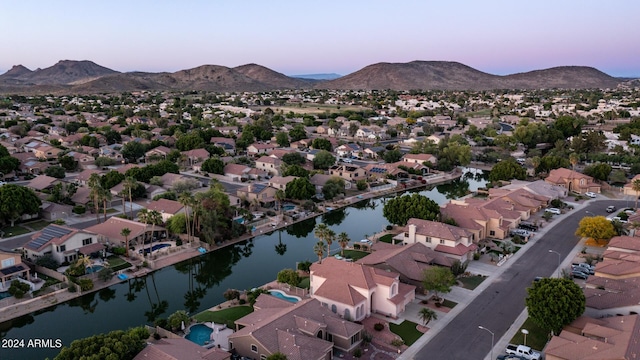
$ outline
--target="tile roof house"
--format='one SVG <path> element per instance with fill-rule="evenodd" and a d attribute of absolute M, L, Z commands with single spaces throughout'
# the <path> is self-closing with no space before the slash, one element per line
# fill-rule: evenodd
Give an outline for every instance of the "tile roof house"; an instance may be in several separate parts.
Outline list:
<path fill-rule="evenodd" d="M 160 199 L 152 201 L 146 206 L 148 210 L 153 210 L 157 211 L 161 214 L 163 223 L 166 223 L 167 220 L 173 216 L 181 213 L 185 214 L 185 208 L 180 202 L 172 200 L 162 198 Z"/>
<path fill-rule="evenodd" d="M 478 248 L 474 242 L 475 238 L 474 234 L 462 228 L 444 223 L 413 218 L 407 222 L 406 230 L 395 237 L 394 240 L 399 240 L 405 245 L 416 243 L 420 243 L 425 245 L 436 252 L 455 260 L 462 262 L 472 259 L 474 254 Z"/>
<path fill-rule="evenodd" d="M 104 175 L 103 174 L 103 172 L 99 170 L 93 169 L 86 169 L 79 173 L 74 180 L 77 185 L 85 187 L 88 186 L 88 181 L 92 174 Z"/>
<path fill-rule="evenodd" d="M 636 174 L 629 182 L 624 185 L 623 190 L 624 195 L 630 195 L 636 197 L 640 196 L 640 192 L 633 190 L 633 182 L 637 180 L 640 180 L 640 174 Z"/>
<path fill-rule="evenodd" d="M 340 157 L 361 157 L 361 153 L 362 149 L 358 144 L 352 143 L 347 143 L 349 144 L 344 144 L 339 146 L 334 150 L 336 154 Z"/>
<path fill-rule="evenodd" d="M 210 139 L 210 143 L 216 146 L 220 147 L 224 149 L 226 153 L 233 155 L 235 154 L 236 148 L 235 141 L 233 138 L 219 137 L 213 137 Z"/>
<path fill-rule="evenodd" d="M 385 178 L 389 175 L 397 176 L 400 174 L 407 174 L 407 172 L 397 167 L 396 164 L 390 164 L 384 163 L 386 164 L 368 164 L 363 168 L 368 171 L 369 176 L 373 178 Z"/>
<path fill-rule="evenodd" d="M 275 202 L 274 196 L 277 190 L 277 189 L 269 186 L 265 184 L 249 184 L 248 186 L 241 188 L 237 189 L 236 196 L 247 201 L 252 202 L 256 201 L 263 205 Z"/>
<path fill-rule="evenodd" d="M 565 168 L 559 168 L 550 171 L 549 174 L 545 180 L 548 183 L 565 187 L 570 192 L 574 192 L 582 194 L 589 192 L 601 193 L 601 185 L 596 183 L 593 177 Z"/>
<path fill-rule="evenodd" d="M 251 170 L 251 168 L 245 165 L 239 164 L 228 164 L 224 166 L 223 172 L 224 176 L 232 180 L 232 181 L 236 181 L 247 180 L 249 177 L 249 173 Z"/>
<path fill-rule="evenodd" d="M 153 359 L 158 360 L 229 360 L 232 354 L 223 350 L 216 348 L 207 349 L 202 347 L 191 341 L 184 338 L 179 337 L 177 338 L 162 338 L 158 340 L 149 341 L 142 351 L 135 356 L 133 360 L 149 360 Z"/>
<path fill-rule="evenodd" d="M 21 254 L 17 252 L 0 251 L 0 291 L 4 292 L 9 289 L 11 281 L 16 277 L 20 277 L 25 276 L 29 279 L 29 267 L 25 264 L 23 264 Z"/>
<path fill-rule="evenodd" d="M 339 260 L 333 257 L 329 257 L 313 264 L 310 269 L 310 277 L 311 281 L 310 290 L 311 297 L 325 304 L 334 312 L 346 318 L 358 321 L 376 313 L 395 318 L 405 310 L 406 305 L 415 299 L 415 286 L 399 282 L 400 274 L 356 263 Z"/>
<path fill-rule="evenodd" d="M 62 181 L 56 178 L 45 175 L 39 175 L 34 178 L 30 180 L 25 186 L 36 191 L 41 191 L 48 188 L 52 187 L 58 183 Z"/>
<path fill-rule="evenodd" d="M 171 149 L 165 146 L 159 146 L 150 150 L 145 153 L 145 163 L 151 162 L 155 160 L 159 160 L 164 159 L 168 156 L 171 151 Z"/>
<path fill-rule="evenodd" d="M 290 360 L 328 360 L 332 358 L 333 348 L 346 352 L 350 352 L 362 343 L 363 326 L 342 318 L 315 299 L 305 299 L 295 303 L 291 303 L 277 299 L 264 299 L 272 295 L 262 294 L 258 297 L 257 310 L 236 321 L 237 331 L 229 336 L 229 349 L 246 358 L 264 359 L 277 352 L 284 354 Z"/>
<path fill-rule="evenodd" d="M 193 167 L 197 165 L 201 165 L 206 159 L 210 158 L 210 154 L 207 150 L 203 148 L 199 148 L 181 152 L 181 155 L 185 156 L 189 165 L 189 166 Z"/>
<path fill-rule="evenodd" d="M 405 162 L 409 162 L 413 163 L 424 164 L 425 162 L 429 162 L 434 165 L 438 164 L 437 163 L 437 158 L 434 156 L 430 154 L 405 154 L 402 158 Z"/>
<path fill-rule="evenodd" d="M 278 148 L 278 145 L 276 144 L 259 143 L 255 143 L 250 145 L 247 147 L 247 153 L 248 155 L 252 155 L 267 154 L 268 151 Z"/>
<path fill-rule="evenodd" d="M 334 165 L 329 168 L 329 175 L 333 176 L 337 176 L 347 181 L 348 182 L 352 182 L 360 180 L 364 180 L 368 178 L 368 173 L 366 169 L 356 165 L 346 164 L 341 164 L 337 165 Z"/>
<path fill-rule="evenodd" d="M 400 281 L 421 288 L 425 270 L 437 265 L 451 267 L 451 259 L 439 253 L 419 242 L 413 243 L 405 246 L 393 245 L 382 242 L 378 242 L 373 245 L 375 251 L 357 261 L 357 263 L 375 267 L 384 270 L 388 270 L 400 274 Z"/>
<path fill-rule="evenodd" d="M 121 230 L 128 227 L 131 231 L 130 235 L 128 236 L 129 244 L 141 244 L 144 240 L 149 240 L 153 237 L 158 238 L 166 237 L 167 231 L 166 229 L 158 225 L 154 226 L 150 224 L 145 225 L 144 223 L 117 217 L 110 217 L 104 222 L 86 228 L 86 230 L 96 234 L 101 242 L 108 242 L 113 245 L 125 246 L 125 237 L 121 235 Z"/>
<path fill-rule="evenodd" d="M 94 232 L 88 229 L 81 230 L 59 225 L 51 224 L 31 236 L 31 240 L 20 248 L 24 253 L 26 258 L 34 260 L 46 254 L 50 253 L 54 259 L 60 263 L 71 262 L 75 261 L 78 257 L 79 253 L 87 256 L 104 249 L 104 245 L 98 241 L 98 235 Z"/>
<path fill-rule="evenodd" d="M 623 316 L 617 316 L 605 318 L 593 318 L 581 316 L 565 327 L 559 335 L 553 336 L 544 349 L 545 359 L 550 360 L 604 360 L 635 359 L 640 356 L 640 317 L 636 314 Z"/>
<path fill-rule="evenodd" d="M 299 177 L 293 176 L 288 176 L 284 177 L 278 176 L 274 176 L 268 181 L 268 185 L 279 190 L 285 191 L 288 183 L 298 178 Z"/>
<path fill-rule="evenodd" d="M 273 176 L 279 176 L 281 173 L 281 165 L 284 163 L 279 159 L 274 157 L 268 156 L 263 156 L 257 159 L 255 164 L 257 169 L 263 170 Z"/>

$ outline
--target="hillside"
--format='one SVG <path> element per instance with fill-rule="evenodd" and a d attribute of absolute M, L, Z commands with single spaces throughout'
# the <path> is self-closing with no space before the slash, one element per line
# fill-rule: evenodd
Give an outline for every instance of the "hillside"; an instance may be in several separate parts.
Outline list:
<path fill-rule="evenodd" d="M 116 73 L 117 72 L 89 61 L 79 61 L 63 60 L 48 68 L 31 71 L 20 65 L 14 67 L 0 77 L 0 81 L 9 80 L 17 84 L 19 83 L 27 85 L 64 85 L 89 81 L 104 76 Z"/>
<path fill-rule="evenodd" d="M 311 87 L 315 82 L 308 79 L 300 79 L 287 76 L 260 65 L 254 64 L 246 64 L 232 69 L 244 75 L 261 83 L 271 86 L 275 86 L 275 89 L 299 89 Z"/>

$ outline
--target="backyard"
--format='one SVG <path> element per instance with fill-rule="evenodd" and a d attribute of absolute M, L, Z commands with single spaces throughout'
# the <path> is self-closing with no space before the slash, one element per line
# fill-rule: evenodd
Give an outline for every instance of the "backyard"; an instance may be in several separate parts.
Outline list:
<path fill-rule="evenodd" d="M 130 263 L 124 260 L 120 257 L 115 255 L 113 255 L 107 258 L 107 262 L 109 263 L 109 267 L 115 272 L 126 269 L 132 266 Z"/>
<path fill-rule="evenodd" d="M 194 318 L 199 322 L 208 322 L 221 323 L 226 324 L 228 328 L 235 329 L 235 321 L 252 312 L 253 312 L 253 308 L 250 306 L 236 306 L 228 308 L 215 311 L 207 310 L 195 315 Z"/>

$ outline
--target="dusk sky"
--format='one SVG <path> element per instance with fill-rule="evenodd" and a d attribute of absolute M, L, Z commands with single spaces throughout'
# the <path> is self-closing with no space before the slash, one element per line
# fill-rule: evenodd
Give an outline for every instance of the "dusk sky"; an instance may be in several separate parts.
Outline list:
<path fill-rule="evenodd" d="M 207 64 L 233 67 L 253 62 L 288 75 L 320 73 L 348 74 L 373 63 L 424 60 L 456 61 L 488 73 L 501 75 L 567 65 L 591 66 L 614 76 L 640 77 L 640 1 L 543 0 L 529 1 L 380 1 L 376 0 L 314 1 L 230 1 L 198 0 L 186 1 L 146 0 L 74 1 L 68 0 L 3 0 L 0 5 L 0 74 L 20 63 L 32 70 L 51 66 L 60 60 L 89 60 L 118 71 L 171 72 Z"/>

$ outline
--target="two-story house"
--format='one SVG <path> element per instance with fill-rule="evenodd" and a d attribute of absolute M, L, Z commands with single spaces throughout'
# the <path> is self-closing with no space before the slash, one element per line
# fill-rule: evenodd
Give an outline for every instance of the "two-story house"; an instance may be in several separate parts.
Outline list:
<path fill-rule="evenodd" d="M 340 165 L 335 165 L 329 168 L 329 175 L 333 176 L 337 176 L 349 182 L 355 182 L 355 181 L 367 179 L 369 173 L 364 168 L 354 165 L 349 165 L 344 164 Z"/>
<path fill-rule="evenodd" d="M 565 187 L 570 192 L 582 194 L 589 192 L 601 193 L 601 185 L 596 183 L 593 177 L 565 168 L 559 168 L 550 171 L 548 176 L 544 181 L 548 183 Z"/>
<path fill-rule="evenodd" d="M 22 263 L 21 253 L 4 251 L 0 250 L 0 291 L 7 291 L 13 278 L 20 277 L 24 277 L 29 278 L 29 267 Z"/>
<path fill-rule="evenodd" d="M 79 253 L 88 256 L 98 252 L 106 248 L 103 244 L 98 242 L 98 234 L 86 229 L 82 230 L 54 224 L 51 224 L 40 231 L 32 235 L 31 240 L 21 248 L 27 259 L 34 260 L 46 254 L 50 254 L 54 259 L 60 263 L 70 263 L 78 259 Z"/>
<path fill-rule="evenodd" d="M 264 171 L 268 173 L 272 176 L 279 176 L 281 173 L 280 169 L 283 162 L 279 159 L 274 157 L 268 156 L 263 156 L 256 160 L 256 168 Z"/>
<path fill-rule="evenodd" d="M 478 248 L 474 242 L 475 238 L 474 234 L 464 229 L 444 223 L 413 218 L 407 222 L 406 230 L 393 238 L 400 241 L 405 245 L 416 243 L 421 243 L 439 253 L 452 259 L 464 262 L 473 258 L 473 254 Z"/>

